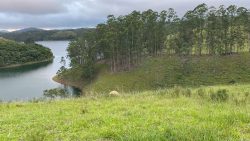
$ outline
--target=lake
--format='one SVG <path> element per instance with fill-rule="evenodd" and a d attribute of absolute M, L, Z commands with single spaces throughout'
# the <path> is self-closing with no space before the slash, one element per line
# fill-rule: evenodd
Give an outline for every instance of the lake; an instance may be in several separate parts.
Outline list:
<path fill-rule="evenodd" d="M 36 44 L 40 44 L 51 49 L 55 57 L 53 61 L 49 62 L 32 65 L 15 68 L 5 69 L 0 70 L 0 100 L 7 101 L 13 101 L 17 100 L 17 101 L 34 99 L 35 98 L 39 98 L 43 96 L 43 91 L 47 89 L 58 88 L 65 88 L 70 94 L 75 95 L 79 95 L 79 90 L 72 87 L 62 85 L 53 81 L 52 78 L 54 76 L 61 66 L 60 61 L 62 56 L 66 58 L 67 53 L 66 48 L 68 47 L 69 41 L 40 41 Z M 67 60 L 67 67 L 69 63 L 69 60 Z"/>

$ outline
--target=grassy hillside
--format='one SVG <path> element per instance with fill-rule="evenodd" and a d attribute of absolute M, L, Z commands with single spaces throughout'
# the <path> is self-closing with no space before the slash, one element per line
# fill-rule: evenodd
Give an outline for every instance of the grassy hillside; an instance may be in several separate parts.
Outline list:
<path fill-rule="evenodd" d="M 93 92 L 100 93 L 104 93 L 113 90 L 121 91 L 125 92 L 136 91 L 153 90 L 161 88 L 172 87 L 176 85 L 187 87 L 191 87 L 208 86 L 222 84 L 242 84 L 250 82 L 250 53 L 244 53 L 227 56 L 210 56 L 194 57 L 196 56 L 188 57 L 179 57 L 175 56 L 169 57 L 147 58 L 143 64 L 135 69 L 129 72 L 111 73 L 106 69 L 107 67 L 103 66 L 94 82 L 87 86 L 82 89 L 87 93 Z"/>
<path fill-rule="evenodd" d="M 118 97 L 99 96 L 97 97 L 88 97 L 76 99 L 69 99 L 57 101 L 37 101 L 21 103 L 22 102 L 10 103 L 0 103 L 0 141 L 15 140 L 24 140 L 26 141 L 33 140 L 92 140 L 183 140 L 217 141 L 228 140 L 250 140 L 250 96 L 248 92 L 250 91 L 250 85 L 238 85 L 236 86 L 228 86 L 206 87 L 195 89 L 186 89 L 177 87 L 173 89 L 169 89 L 154 91 L 148 91 L 140 93 L 125 93 Z M 226 95 L 230 97 L 221 101 L 213 98 L 213 94 L 218 95 L 218 89 L 226 89 Z"/>

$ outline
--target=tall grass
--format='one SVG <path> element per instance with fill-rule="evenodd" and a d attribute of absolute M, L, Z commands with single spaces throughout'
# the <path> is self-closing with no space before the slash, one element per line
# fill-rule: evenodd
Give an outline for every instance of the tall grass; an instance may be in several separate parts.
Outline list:
<path fill-rule="evenodd" d="M 250 140 L 249 126 L 250 122 L 250 112 L 249 85 L 234 86 L 224 86 L 191 88 L 186 88 L 178 86 L 171 89 L 160 89 L 155 91 L 151 91 L 128 93 L 121 93 L 121 96 L 116 97 L 102 96 L 89 96 L 77 99 L 70 99 L 46 101 L 18 103 L 0 103 L 0 140 L 37 140 L 35 141 L 44 140 L 144 140 L 196 140 L 205 141 L 209 140 L 213 141 L 244 140 Z M 224 91 L 226 94 L 227 100 L 224 100 Z M 239 101 L 242 99 L 247 99 L 243 102 Z M 199 94 L 202 90 L 203 94 Z M 107 93 L 102 95 L 109 95 Z"/>

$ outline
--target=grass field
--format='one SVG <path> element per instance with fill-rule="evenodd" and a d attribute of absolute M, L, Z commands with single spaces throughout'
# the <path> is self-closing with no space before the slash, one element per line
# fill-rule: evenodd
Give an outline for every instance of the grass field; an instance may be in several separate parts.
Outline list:
<path fill-rule="evenodd" d="M 153 91 L 147 91 L 139 93 L 123 93 L 117 97 L 110 97 L 108 94 L 100 96 L 89 96 L 77 99 L 73 99 L 40 101 L 5 103 L 0 103 L 0 141 L 18 140 L 32 141 L 47 140 L 66 140 L 70 141 L 79 140 L 139 140 L 143 141 L 158 140 L 164 140 L 177 141 L 181 140 L 210 141 L 219 141 L 250 140 L 250 94 L 249 96 L 250 85 L 232 85 L 228 86 L 204 87 L 190 89 L 178 87 Z M 212 93 L 217 94 L 221 89 L 226 89 L 227 98 L 222 101 L 213 99 Z"/>

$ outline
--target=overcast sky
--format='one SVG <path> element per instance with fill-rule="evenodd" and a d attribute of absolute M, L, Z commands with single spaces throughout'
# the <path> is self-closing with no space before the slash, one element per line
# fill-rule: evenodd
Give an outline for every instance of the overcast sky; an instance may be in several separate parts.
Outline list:
<path fill-rule="evenodd" d="M 18 29 L 30 27 L 35 27 L 47 29 L 64 28 L 92 27 L 101 22 L 105 21 L 107 15 L 112 14 L 117 15 L 121 15 L 126 14 L 134 10 L 142 10 L 151 9 L 159 11 L 163 10 L 167 10 L 169 8 L 174 8 L 180 16 L 186 11 L 192 9 L 199 4 L 205 3 L 209 6 L 229 5 L 234 4 L 238 6 L 243 6 L 249 9 L 250 7 L 250 0 L 0 0 L 0 29 Z"/>

